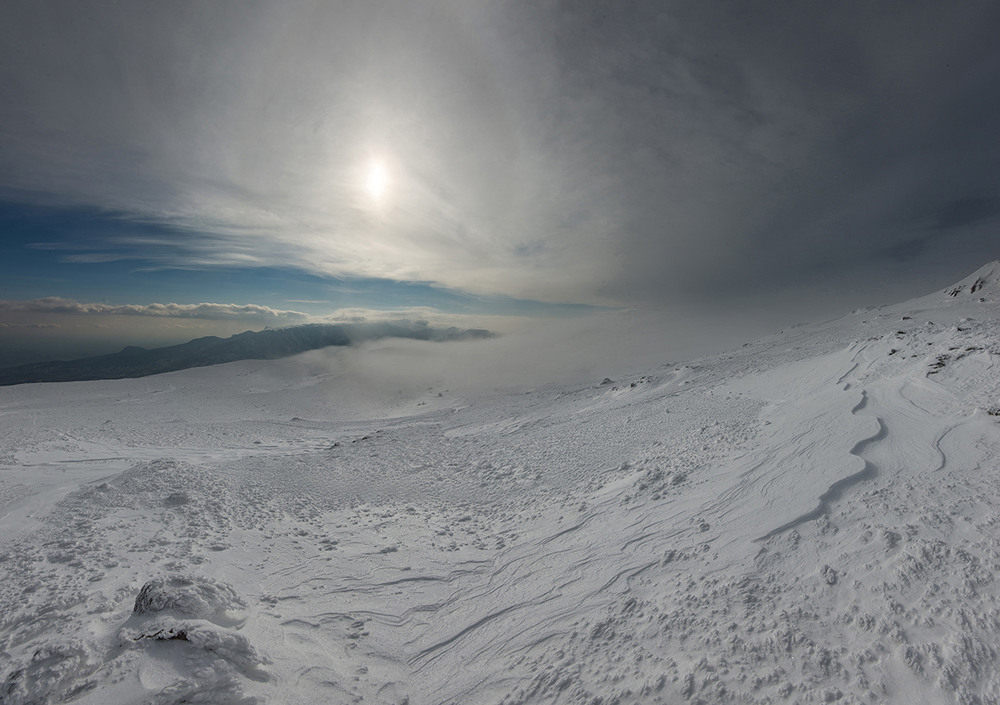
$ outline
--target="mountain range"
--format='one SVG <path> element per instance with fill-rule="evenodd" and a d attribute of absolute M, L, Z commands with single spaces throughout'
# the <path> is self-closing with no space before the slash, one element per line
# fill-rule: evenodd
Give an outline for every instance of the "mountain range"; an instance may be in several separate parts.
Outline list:
<path fill-rule="evenodd" d="M 65 361 L 51 361 L 25 364 L 0 370 L 0 386 L 29 383 L 79 381 L 144 377 L 162 373 L 252 359 L 276 359 L 330 346 L 344 346 L 387 337 L 403 338 L 439 342 L 486 338 L 493 334 L 481 329 L 436 328 L 419 323 L 400 322 L 396 323 L 311 324 L 255 332 L 248 331 L 226 338 L 211 336 L 198 338 L 182 344 L 149 349 L 131 345 L 116 353 Z"/>

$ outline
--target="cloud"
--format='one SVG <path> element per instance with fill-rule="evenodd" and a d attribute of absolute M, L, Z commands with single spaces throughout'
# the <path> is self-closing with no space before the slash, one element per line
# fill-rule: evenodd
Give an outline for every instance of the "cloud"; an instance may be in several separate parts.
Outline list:
<path fill-rule="evenodd" d="M 137 255 L 129 255 L 109 253 L 87 253 L 83 254 L 64 255 L 61 259 L 66 262 L 79 263 L 102 263 L 142 259 Z"/>
<path fill-rule="evenodd" d="M 357 385 L 358 395 L 397 400 L 401 390 L 413 394 L 446 389 L 450 398 L 458 398 L 492 389 L 527 390 L 541 386 L 575 384 L 598 384 L 606 377 L 620 380 L 622 375 L 643 373 L 731 347 L 749 339 L 753 325 L 744 318 L 734 314 L 706 334 L 691 336 L 689 332 L 701 323 L 696 315 L 684 312 L 664 313 L 634 310 L 593 313 L 570 319 L 538 321 L 492 338 L 448 343 L 440 346 L 404 339 L 384 339 L 348 348 L 324 349 L 281 361 L 281 365 L 312 375 L 324 371 L 340 373 L 349 384 Z"/>
<path fill-rule="evenodd" d="M 50 329 L 60 327 L 56 324 L 44 323 L 20 323 L 0 321 L 0 328 L 7 329 L 15 328 L 20 329 Z"/>
<path fill-rule="evenodd" d="M 190 304 L 164 303 L 114 305 L 99 303 L 83 303 L 70 299 L 55 297 L 48 297 L 27 301 L 0 301 L 0 313 L 20 313 L 41 314 L 133 316 L 231 321 L 241 320 L 289 324 L 306 322 L 311 316 L 297 311 L 275 309 L 265 306 L 250 304 L 246 305 L 209 303 Z"/>
<path fill-rule="evenodd" d="M 936 215 L 936 227 L 944 230 L 976 224 L 990 220 L 994 221 L 1000 219 L 1000 197 L 983 198 L 970 196 L 957 199 L 945 205 Z"/>
<path fill-rule="evenodd" d="M 929 206 L 998 197 L 994 169 L 1000 154 L 993 127 L 1000 119 L 1000 49 L 990 32 L 1000 21 L 996 3 L 966 3 L 945 12 L 933 4 L 851 2 L 819 4 L 780 0 L 763 4 L 399 2 L 173 3 L 65 3 L 42 1 L 0 4 L 0 190 L 46 202 L 95 206 L 137 223 L 169 227 L 170 235 L 146 241 L 138 235 L 63 248 L 78 265 L 136 258 L 140 267 L 292 267 L 323 275 L 431 282 L 462 291 L 564 302 L 653 304 L 734 294 L 890 260 L 889 253 L 913 239 L 913 214 Z M 980 235 L 965 248 L 925 248 L 924 270 L 941 258 L 998 256 L 996 240 Z M 384 162 L 392 180 L 384 201 L 374 205 L 363 188 L 366 165 L 374 157 Z M 969 225 L 969 212 L 940 221 L 954 230 Z"/>
<path fill-rule="evenodd" d="M 330 313 L 315 318 L 315 322 L 330 323 L 394 323 L 404 325 L 428 325 L 441 328 L 454 327 L 465 329 L 487 329 L 494 333 L 507 334 L 516 331 L 533 328 L 543 321 L 550 323 L 568 317 L 564 316 L 514 315 L 471 313 L 467 314 L 446 312 L 430 307 L 415 306 L 389 309 L 375 309 L 360 307 L 352 307 L 340 308 Z M 588 315 L 580 313 L 577 317 Z"/>

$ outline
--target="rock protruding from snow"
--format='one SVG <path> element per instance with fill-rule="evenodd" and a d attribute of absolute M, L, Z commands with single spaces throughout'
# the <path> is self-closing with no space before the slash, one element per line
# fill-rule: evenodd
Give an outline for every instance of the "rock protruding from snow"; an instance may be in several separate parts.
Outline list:
<path fill-rule="evenodd" d="M 175 576 L 168 578 L 151 580 L 144 585 L 136 598 L 133 613 L 137 615 L 147 615 L 167 613 L 179 618 L 192 619 L 203 619 L 225 627 L 240 626 L 246 621 L 246 603 L 229 585 L 208 579 Z"/>
<path fill-rule="evenodd" d="M 967 296 L 973 296 L 984 300 L 990 295 L 1000 294 L 1000 259 L 984 266 L 969 276 L 944 290 L 945 294 L 952 297 Z"/>
<path fill-rule="evenodd" d="M 263 667 L 271 662 L 258 651 L 247 637 L 237 631 L 247 620 L 247 603 L 229 584 L 201 577 L 173 576 L 151 580 L 142 587 L 136 598 L 132 615 L 118 634 L 121 644 L 128 649 L 139 649 L 150 663 L 161 662 L 154 669 L 174 670 L 174 674 L 151 702 L 188 702 L 197 699 L 209 702 L 249 704 L 258 700 L 245 696 L 245 683 L 250 682 L 266 683 L 271 678 Z M 164 651 L 168 643 L 174 651 Z"/>

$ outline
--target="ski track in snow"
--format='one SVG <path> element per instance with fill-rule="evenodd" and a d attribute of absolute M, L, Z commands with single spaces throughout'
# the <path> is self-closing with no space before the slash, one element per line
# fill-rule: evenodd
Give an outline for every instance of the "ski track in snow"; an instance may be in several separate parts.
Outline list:
<path fill-rule="evenodd" d="M 0 390 L 0 703 L 148 703 L 535 703 L 1000 703 L 1000 482 L 1000 380 L 996 291 L 977 287 L 976 297 L 936 295 L 770 336 L 730 353 L 578 387 L 456 396 L 442 388 L 365 405 L 332 374 L 292 377 L 283 363 L 240 363 L 137 380 L 14 387 Z"/>

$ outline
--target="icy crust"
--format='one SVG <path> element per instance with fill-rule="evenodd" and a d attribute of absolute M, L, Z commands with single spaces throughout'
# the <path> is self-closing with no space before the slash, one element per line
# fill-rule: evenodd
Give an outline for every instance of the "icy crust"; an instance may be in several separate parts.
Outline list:
<path fill-rule="evenodd" d="M 838 321 L 792 328 L 723 355 L 564 388 L 452 398 L 436 387 L 410 400 L 411 413 L 341 415 L 338 395 L 320 394 L 299 377 L 280 384 L 278 368 L 261 363 L 270 387 L 250 385 L 246 366 L 217 371 L 211 384 L 193 371 L 126 383 L 41 386 L 0 391 L 4 453 L 0 468 L 0 501 L 0 703 L 379 703 L 388 704 L 875 703 L 1000 704 L 1000 322 L 987 277 L 983 288 L 856 312 Z"/>

